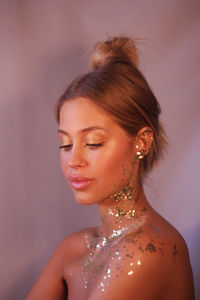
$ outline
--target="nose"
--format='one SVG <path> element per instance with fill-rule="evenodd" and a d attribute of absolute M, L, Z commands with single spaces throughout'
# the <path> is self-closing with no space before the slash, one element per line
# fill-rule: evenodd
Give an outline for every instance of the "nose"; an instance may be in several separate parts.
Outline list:
<path fill-rule="evenodd" d="M 88 165 L 86 158 L 84 156 L 83 150 L 80 149 L 76 147 L 73 147 L 72 151 L 71 151 L 69 160 L 68 161 L 68 166 L 72 168 L 76 168 L 85 167 Z"/>

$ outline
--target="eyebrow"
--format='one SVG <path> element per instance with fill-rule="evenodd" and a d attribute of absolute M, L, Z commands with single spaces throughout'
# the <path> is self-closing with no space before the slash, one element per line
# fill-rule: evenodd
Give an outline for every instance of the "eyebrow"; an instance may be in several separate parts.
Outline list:
<path fill-rule="evenodd" d="M 92 127 L 88 127 L 80 130 L 79 133 L 83 133 L 88 132 L 95 130 L 102 130 L 106 132 L 107 130 L 99 126 L 90 126 Z M 66 131 L 65 131 L 61 129 L 58 129 L 58 133 L 62 133 L 62 134 L 70 136 L 69 135 Z"/>

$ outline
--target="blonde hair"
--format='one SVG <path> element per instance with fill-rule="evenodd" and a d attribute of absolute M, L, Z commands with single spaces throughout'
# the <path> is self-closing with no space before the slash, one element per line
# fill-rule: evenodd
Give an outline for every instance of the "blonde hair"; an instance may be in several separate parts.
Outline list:
<path fill-rule="evenodd" d="M 151 148 L 149 152 L 140 162 L 139 173 L 139 177 L 141 181 L 150 169 L 151 170 L 162 154 L 167 142 L 165 132 L 159 118 L 161 111 L 160 106 L 146 80 L 138 68 L 138 56 L 134 40 L 126 37 L 115 37 L 103 42 L 98 42 L 94 47 L 91 57 L 91 61 L 92 71 L 74 80 L 67 89 L 58 101 L 56 107 L 56 119 L 59 124 L 60 118 L 60 113 L 62 106 L 66 101 L 79 97 L 83 97 L 89 99 L 94 102 L 110 114 L 121 127 L 131 136 L 136 136 L 140 129 L 147 126 L 151 128 L 154 136 Z"/>

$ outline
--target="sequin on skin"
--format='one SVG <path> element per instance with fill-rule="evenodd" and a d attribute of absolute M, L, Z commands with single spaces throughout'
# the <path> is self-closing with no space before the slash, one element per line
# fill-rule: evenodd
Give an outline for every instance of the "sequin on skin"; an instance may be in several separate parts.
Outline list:
<path fill-rule="evenodd" d="M 132 270 L 128 272 L 128 274 L 129 276 L 133 274 L 133 270 Z"/>
<path fill-rule="evenodd" d="M 150 253 L 156 252 L 156 248 L 154 244 L 153 243 L 149 243 L 149 245 L 148 243 L 145 250 L 148 251 L 152 252 Z"/>
<path fill-rule="evenodd" d="M 138 162 L 135 155 L 136 152 L 134 148 L 134 156 L 130 156 L 130 160 L 128 163 L 127 156 L 124 159 L 124 163 L 121 164 L 121 174 L 123 177 L 119 185 L 110 187 L 106 191 L 110 190 L 115 191 L 110 197 L 110 199 L 103 199 L 101 201 L 107 200 L 106 204 L 112 203 L 110 205 L 104 206 L 103 217 L 106 221 L 104 224 L 109 224 L 108 228 L 102 226 L 102 232 L 98 228 L 96 233 L 92 233 L 93 231 L 85 235 L 86 253 L 81 262 L 82 284 L 90 293 L 90 288 L 97 288 L 104 293 L 111 283 L 112 277 L 128 276 L 127 277 L 134 275 L 137 269 L 142 267 L 144 263 L 143 258 L 147 251 L 149 256 L 154 255 L 155 252 L 160 253 L 157 249 L 163 247 L 148 239 L 143 245 L 139 234 L 143 232 L 137 229 L 138 227 L 143 225 L 142 219 L 146 212 L 146 206 L 138 212 L 136 206 L 138 199 L 138 186 L 136 186 L 136 178 L 131 175 L 135 175 L 134 168 L 136 163 L 138 167 Z M 171 248 L 174 259 L 178 252 L 175 245 Z M 151 129 L 146 129 L 140 136 L 150 135 Z M 95 152 L 91 152 L 95 156 Z M 106 151 L 104 155 L 108 155 Z M 108 221 L 112 219 L 112 223 Z M 96 174 L 103 174 L 97 172 Z"/>
<path fill-rule="evenodd" d="M 109 233 L 106 235 L 102 230 L 91 236 L 85 235 L 86 246 L 90 253 L 85 258 L 82 265 L 82 273 L 84 282 L 84 286 L 87 290 L 90 285 L 93 286 L 95 285 L 104 293 L 111 283 L 112 276 L 119 278 L 124 272 L 123 265 L 123 261 L 128 261 L 130 268 L 126 273 L 129 276 L 133 275 L 136 268 L 141 268 L 143 260 L 134 258 L 134 252 L 128 251 L 126 247 L 130 243 L 135 245 L 143 255 L 147 251 L 152 254 L 155 253 L 157 248 L 159 249 L 159 254 L 162 250 L 162 243 L 156 242 L 152 239 L 145 245 L 143 245 L 139 242 L 141 233 L 143 233 L 143 229 L 137 229 L 140 219 L 147 210 L 145 206 L 139 213 L 136 211 L 135 206 L 138 196 L 138 192 L 134 181 L 129 181 L 128 185 L 127 185 L 118 192 L 109 197 L 117 204 L 108 208 L 102 217 L 103 221 L 110 223 Z M 124 176 L 129 171 L 122 165 L 123 172 Z M 173 257 L 176 257 L 176 249 L 174 246 L 173 251 Z M 132 162 L 134 167 L 135 161 Z M 111 218 L 112 222 L 108 222 Z M 133 231 L 135 235 L 131 235 Z M 130 203 L 132 207 L 130 210 Z M 128 220 L 132 221 L 127 223 Z M 120 241 L 124 241 L 121 244 Z"/>
<path fill-rule="evenodd" d="M 84 278 L 84 287 L 87 288 L 89 283 L 88 279 L 92 276 L 103 273 L 104 271 L 104 274 L 101 281 L 97 287 L 104 293 L 106 286 L 109 286 L 112 275 L 110 264 L 107 264 L 107 258 L 111 256 L 112 260 L 117 258 L 117 261 L 115 265 L 115 270 L 119 271 L 120 273 L 124 273 L 121 263 L 122 257 L 119 249 L 115 250 L 112 255 L 112 247 L 121 239 L 126 236 L 135 228 L 135 224 L 129 225 L 128 227 L 120 225 L 124 219 L 129 219 L 136 218 L 136 212 L 135 208 L 127 210 L 125 209 L 126 207 L 125 201 L 132 201 L 133 207 L 137 200 L 137 194 L 133 187 L 136 185 L 133 181 L 131 188 L 130 184 L 122 189 L 119 193 L 114 193 L 111 197 L 115 202 L 120 203 L 123 208 L 117 206 L 117 207 L 112 209 L 108 207 L 108 211 L 107 215 L 115 218 L 117 224 L 119 224 L 119 229 L 113 229 L 108 236 L 104 236 L 101 232 L 93 238 L 93 241 L 89 240 L 89 236 L 85 234 L 86 246 L 89 250 L 89 256 L 85 260 L 82 267 L 82 271 Z M 123 259 L 128 258 L 133 258 L 133 254 L 127 253 Z M 107 218 L 106 214 L 103 218 Z M 120 276 L 116 273 L 116 277 Z M 124 170 L 125 173 L 128 170 Z"/>

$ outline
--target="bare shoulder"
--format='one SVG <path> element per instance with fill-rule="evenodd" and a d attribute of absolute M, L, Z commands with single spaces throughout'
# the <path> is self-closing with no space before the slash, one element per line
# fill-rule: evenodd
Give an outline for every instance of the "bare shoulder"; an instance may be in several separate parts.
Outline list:
<path fill-rule="evenodd" d="M 156 213 L 150 222 L 148 222 L 142 227 L 144 238 L 150 240 L 154 246 L 155 252 L 160 252 L 162 259 L 164 265 L 166 262 L 169 268 L 169 262 L 174 271 L 179 270 L 185 267 L 187 262 L 189 268 L 190 262 L 188 248 L 186 243 L 183 237 L 178 230 L 162 217 Z"/>
<path fill-rule="evenodd" d="M 92 228 L 87 228 L 73 233 L 64 238 L 62 242 L 58 245 L 58 252 L 64 259 L 66 264 L 69 259 L 70 262 L 72 258 L 78 258 L 84 255 L 87 249 L 87 246 L 86 241 L 92 237 L 96 233 L 98 229 L 95 227 L 90 227 Z"/>
<path fill-rule="evenodd" d="M 100 290 L 94 299 L 125 299 L 134 299 L 138 300 L 146 299 L 150 300 L 161 299 L 179 299 L 186 300 L 193 299 L 193 286 L 191 268 L 186 243 L 182 237 L 171 225 L 162 220 L 157 223 L 156 222 L 148 223 L 141 227 L 137 230 L 132 232 L 121 240 L 110 257 L 109 263 L 107 268 L 101 279 L 100 287 L 104 290 L 104 297 L 102 298 Z"/>
<path fill-rule="evenodd" d="M 86 248 L 84 240 L 85 235 L 93 234 L 91 233 L 96 230 L 91 228 L 77 232 L 68 236 L 60 243 L 52 254 L 38 278 L 29 294 L 26 299 L 29 300 L 39 300 L 43 299 L 56 300 L 66 299 L 68 291 L 68 287 L 64 277 L 64 271 L 67 266 L 73 261 L 78 261 L 82 254 L 83 255 Z"/>
<path fill-rule="evenodd" d="M 193 299 L 194 295 L 193 278 L 188 249 L 185 241 L 181 234 L 169 223 L 165 219 L 158 215 L 149 222 L 139 228 L 137 232 L 134 232 L 123 241 L 124 245 L 123 252 L 128 258 L 126 260 L 125 269 L 129 277 L 132 277 L 132 281 L 135 281 L 134 273 L 137 274 L 137 287 L 140 282 L 148 282 L 150 287 L 147 291 L 152 295 L 152 300 L 157 298 L 162 299 Z M 145 292 L 141 284 L 141 299 L 143 299 Z M 135 266 L 132 270 L 129 266 Z M 149 300 L 151 298 L 147 294 Z"/>
<path fill-rule="evenodd" d="M 142 258 L 146 265 L 146 269 L 147 273 L 151 271 L 151 267 L 153 263 L 154 272 L 151 277 L 152 288 L 157 286 L 159 281 L 160 295 L 163 295 L 163 299 L 194 299 L 194 293 L 193 278 L 189 255 L 187 244 L 181 234 L 169 223 L 165 219 L 158 215 L 156 215 L 151 221 L 141 228 L 141 233 L 138 233 L 137 238 L 137 244 L 139 247 L 137 251 L 143 251 L 143 255 Z"/>
<path fill-rule="evenodd" d="M 145 241 L 150 242 L 152 249 L 153 253 L 160 253 L 162 258 L 163 263 L 171 261 L 172 265 L 177 264 L 181 262 L 181 260 L 189 259 L 188 250 L 186 243 L 184 239 L 180 233 L 168 222 L 164 218 L 157 214 L 156 216 L 152 218 L 150 222 L 148 222 L 143 226 L 140 229 L 137 235 L 138 239 L 141 238 Z M 150 250 L 147 244 L 145 249 L 148 251 Z"/>

